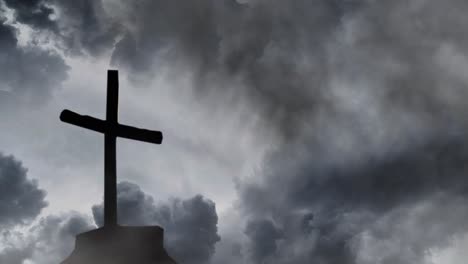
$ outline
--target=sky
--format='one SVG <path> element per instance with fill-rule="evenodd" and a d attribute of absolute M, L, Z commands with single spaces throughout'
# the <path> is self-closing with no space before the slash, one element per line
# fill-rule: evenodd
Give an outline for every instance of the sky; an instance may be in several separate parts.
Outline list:
<path fill-rule="evenodd" d="M 0 264 L 57 264 L 73 251 L 75 235 L 102 226 L 103 166 L 103 135 L 59 122 L 59 114 L 64 108 L 102 119 L 105 115 L 107 69 L 118 69 L 120 82 L 119 123 L 164 132 L 164 141 L 160 146 L 118 138 L 117 155 L 119 220 L 122 225 L 159 225 L 165 229 L 165 248 L 179 263 L 378 264 L 460 264 L 468 257 L 468 118 L 468 2 L 464 0 L 241 0 L 65 0 L 0 0 Z"/>

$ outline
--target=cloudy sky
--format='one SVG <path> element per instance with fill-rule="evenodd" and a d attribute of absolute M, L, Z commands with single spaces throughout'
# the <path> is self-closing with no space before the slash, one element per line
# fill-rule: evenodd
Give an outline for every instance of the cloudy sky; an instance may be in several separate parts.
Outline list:
<path fill-rule="evenodd" d="M 102 225 L 103 165 L 103 136 L 96 133 L 61 123 L 58 117 L 63 108 L 101 118 L 105 116 L 106 71 L 118 68 L 120 76 L 119 119 L 121 123 L 164 132 L 163 145 L 154 145 L 122 139 L 118 140 L 118 192 L 120 223 L 127 225 L 159 225 L 166 229 L 165 241 L 168 252 L 181 263 L 378 264 L 464 264 L 468 244 L 468 50 L 468 2 L 464 0 L 154 0 L 0 0 L 0 264 L 57 264 L 72 251 L 76 234 Z"/>

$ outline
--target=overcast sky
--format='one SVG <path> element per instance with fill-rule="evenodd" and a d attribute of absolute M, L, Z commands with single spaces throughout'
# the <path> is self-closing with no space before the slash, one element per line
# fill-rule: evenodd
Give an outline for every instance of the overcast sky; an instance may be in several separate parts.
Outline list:
<path fill-rule="evenodd" d="M 222 263 L 419 264 L 463 264 L 468 246 L 468 19 L 468 2 L 464 0 L 289 0 L 135 0 L 68 0 L 0 0 L 0 264 L 56 264 L 72 251 L 75 234 L 95 228 L 102 223 L 103 167 L 103 135 L 59 122 L 59 114 L 64 108 L 100 118 L 105 116 L 107 69 L 118 69 L 120 81 L 119 121 L 125 124 L 164 132 L 163 145 L 155 145 L 123 139 L 117 141 L 119 212 L 121 223 L 131 225 L 159 225 L 166 229 L 166 249 L 180 263 Z"/>

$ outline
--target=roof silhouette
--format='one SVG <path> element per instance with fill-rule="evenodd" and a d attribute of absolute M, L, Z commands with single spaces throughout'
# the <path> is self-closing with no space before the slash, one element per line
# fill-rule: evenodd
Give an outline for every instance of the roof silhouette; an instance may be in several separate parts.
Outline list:
<path fill-rule="evenodd" d="M 77 235 L 75 249 L 71 255 L 60 264 L 155 264 L 173 264 L 177 263 L 165 252 L 163 245 L 164 230 L 157 226 L 132 227 L 116 226 L 104 227 Z"/>

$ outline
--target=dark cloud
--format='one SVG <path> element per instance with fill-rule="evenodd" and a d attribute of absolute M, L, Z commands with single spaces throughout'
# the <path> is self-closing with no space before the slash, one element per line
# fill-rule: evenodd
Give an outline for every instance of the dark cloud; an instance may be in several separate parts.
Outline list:
<path fill-rule="evenodd" d="M 22 225 L 30 222 L 38 216 L 42 209 L 48 205 L 45 199 L 46 194 L 45 191 L 39 188 L 36 180 L 27 179 L 27 170 L 23 167 L 21 163 L 12 156 L 6 156 L 0 153 L 0 226 L 7 227 L 18 225 Z"/>
<path fill-rule="evenodd" d="M 76 235 L 83 232 L 88 231 L 95 228 L 90 218 L 75 212 L 71 212 L 66 214 L 56 215 L 50 215 L 41 219 L 35 224 L 29 228 L 25 234 L 11 234 L 3 238 L 3 243 L 8 243 L 9 245 L 0 251 L 0 261 L 3 263 L 20 264 L 27 260 L 32 261 L 36 264 L 43 264 L 58 263 L 71 253 L 73 249 Z M 22 238 L 18 244 L 18 238 Z"/>
<path fill-rule="evenodd" d="M 136 4 L 126 2 L 122 4 L 129 13 L 123 17 L 123 24 L 127 26 L 128 31 L 121 41 L 117 44 L 112 59 L 113 63 L 132 70 L 136 74 L 146 74 L 152 72 L 155 58 L 160 50 L 168 50 L 170 60 L 182 57 L 196 64 L 212 64 L 216 59 L 220 37 L 217 33 L 217 17 L 221 15 L 219 12 L 225 3 L 231 2 L 235 5 L 234 1 L 220 1 L 204 0 L 196 2 L 178 0 L 174 1 L 160 0 L 156 1 L 140 1 Z M 135 16 L 129 14 L 139 14 Z"/>
<path fill-rule="evenodd" d="M 15 11 L 16 20 L 21 23 L 30 25 L 34 25 L 39 28 L 46 29 L 57 30 L 57 26 L 55 22 L 52 17 L 55 13 L 54 9 L 51 6 L 47 5 L 46 1 L 38 0 L 21 1 L 9 0 L 4 0 L 5 5 Z"/>
<path fill-rule="evenodd" d="M 295 133 L 294 127 L 301 117 L 321 105 L 322 90 L 327 82 L 328 71 L 327 42 L 341 25 L 344 15 L 352 12 L 360 5 L 358 1 L 252 1 L 242 4 L 232 0 L 220 1 L 207 0 L 195 3 L 184 1 L 140 1 L 138 5 L 127 4 L 127 9 L 134 13 L 139 13 L 138 17 L 126 17 L 123 23 L 132 25 L 131 30 L 116 46 L 112 60 L 115 65 L 128 68 L 136 75 L 154 74 L 160 64 L 171 65 L 177 69 L 183 68 L 189 63 L 189 69 L 195 73 L 194 82 L 197 92 L 216 91 L 220 94 L 226 93 L 224 83 L 242 80 L 238 92 L 246 94 L 245 99 L 265 114 L 265 118 L 280 123 L 282 129 L 288 136 Z"/>
<path fill-rule="evenodd" d="M 278 259 L 289 258 L 285 263 L 303 263 L 309 261 L 322 261 L 326 263 L 368 263 L 358 259 L 366 254 L 384 256 L 388 263 L 423 263 L 428 249 L 446 246 L 452 237 L 468 231 L 465 222 L 461 221 L 468 212 L 461 204 L 468 202 L 468 185 L 464 178 L 468 170 L 466 163 L 468 156 L 468 143 L 465 132 L 462 136 L 443 141 L 438 137 L 418 147 L 413 146 L 396 153 L 379 158 L 372 156 L 358 164 L 327 163 L 328 157 L 323 157 L 324 143 L 307 146 L 307 153 L 303 147 L 291 146 L 291 151 L 295 152 L 302 149 L 300 158 L 290 152 L 280 153 L 271 158 L 266 165 L 269 171 L 263 184 L 246 184 L 241 187 L 243 206 L 247 216 L 255 218 L 269 216 L 285 235 L 283 239 L 284 245 L 277 248 L 271 245 L 267 251 L 263 247 L 266 243 L 256 242 L 251 247 L 254 256 L 274 256 L 278 258 L 270 263 L 283 263 Z M 260 232 L 266 225 L 253 228 L 249 223 L 250 233 Z M 381 252 L 387 243 L 391 245 L 392 251 Z M 375 247 L 364 246 L 370 239 Z M 457 216 L 450 216 L 450 210 L 457 211 Z M 250 237 L 253 242 L 262 240 Z M 406 254 L 401 254 L 407 249 L 411 250 Z M 278 231 L 270 231 L 273 236 Z M 292 251 L 296 254 L 288 255 Z"/>
<path fill-rule="evenodd" d="M 106 51 L 111 51 L 120 31 L 120 27 L 118 23 L 110 17 L 104 9 L 102 1 L 83 0 L 77 1 L 54 1 L 50 4 L 57 8 L 59 14 L 57 20 L 60 29 L 59 38 L 62 42 L 63 48 L 72 54 L 87 54 L 93 56 L 97 56 Z"/>
<path fill-rule="evenodd" d="M 215 245 L 220 239 L 217 230 L 217 225 L 218 219 L 215 208 L 215 204 L 199 195 L 187 200 L 174 199 L 166 203 L 159 204 L 155 204 L 153 198 L 142 191 L 139 186 L 128 182 L 122 182 L 118 184 L 118 203 L 119 223 L 123 225 L 159 225 L 165 229 L 165 246 L 170 255 L 180 263 L 207 263 L 213 254 Z M 96 222 L 100 227 L 103 223 L 103 205 L 93 206 L 93 214 Z"/>
<path fill-rule="evenodd" d="M 100 56 L 103 52 L 112 50 L 114 43 L 120 32 L 120 27 L 118 23 L 107 14 L 102 1 L 85 0 L 73 1 L 40 0 L 26 1 L 18 1 L 6 0 L 5 5 L 13 11 L 15 21 L 29 26 L 40 34 L 45 35 L 69 55 L 83 55 Z"/>
<path fill-rule="evenodd" d="M 348 245 L 352 250 L 354 246 L 358 248 L 354 254 L 355 263 L 361 263 L 365 264 L 370 263 L 394 263 L 398 264 L 415 263 L 430 263 L 430 250 L 450 247 L 454 239 L 457 239 L 465 235 L 468 226 L 460 220 L 467 217 L 467 210 L 460 210 L 466 202 L 466 197 L 457 197 L 442 195 L 434 195 L 433 197 L 415 205 L 404 205 L 385 214 L 380 215 L 376 220 L 371 222 L 367 227 L 364 232 L 352 238 L 352 242 Z"/>
<path fill-rule="evenodd" d="M 31 257 L 31 249 L 29 248 L 7 248 L 0 251 L 0 259 L 1 263 L 16 264 L 23 264 L 25 259 L 27 259 Z"/>
<path fill-rule="evenodd" d="M 34 234 L 34 238 L 33 240 L 35 251 L 35 261 L 39 263 L 55 263 L 62 260 L 72 252 L 76 235 L 80 233 L 94 229 L 95 227 L 90 218 L 80 213 L 72 212 L 67 214 L 57 215 L 51 215 L 41 219 L 38 224 L 30 229 L 30 233 Z"/>
<path fill-rule="evenodd" d="M 264 220 L 257 220 L 251 221 L 246 225 L 245 233 L 251 241 L 252 245 L 252 256 L 253 260 L 257 263 L 264 263 L 266 257 L 273 255 L 277 249 L 277 240 L 283 238 L 282 232 L 275 227 L 272 221 L 262 219 Z"/>
<path fill-rule="evenodd" d="M 387 3 L 363 0 L 307 1 L 303 0 L 285 1 L 247 1 L 243 4 L 233 1 L 206 1 L 194 3 L 183 1 L 139 1 L 137 5 L 132 3 L 122 4 L 128 12 L 139 16 L 123 15 L 122 24 L 128 26 L 128 32 L 116 46 L 112 60 L 114 64 L 134 70 L 135 75 L 154 75 L 160 65 L 173 64 L 177 71 L 188 63 L 195 74 L 194 84 L 198 91 L 227 93 L 224 83 L 241 82 L 237 92 L 246 95 L 244 99 L 252 104 L 287 139 L 301 137 L 302 126 L 312 121 L 323 112 L 324 116 L 351 109 L 340 109 L 342 102 L 336 96 L 358 96 L 363 93 L 383 108 L 395 106 L 398 110 L 425 115 L 447 105 L 446 98 L 441 98 L 440 93 L 455 93 L 460 91 L 463 80 L 452 76 L 448 69 L 442 69 L 434 56 L 444 51 L 442 44 L 446 45 L 446 52 L 457 56 L 466 41 L 464 32 L 460 32 L 466 22 L 463 15 L 466 5 L 463 1 L 453 1 L 448 8 L 453 16 L 440 15 L 441 4 L 435 0 L 409 4 L 405 1 L 394 1 Z M 442 86 L 449 91 L 441 92 Z"/>
<path fill-rule="evenodd" d="M 5 24 L 5 20 L 0 16 L 0 90 L 5 91 L 0 95 L 2 99 L 10 101 L 30 103 L 42 102 L 49 98 L 54 90 L 60 87 L 61 83 L 67 78 L 68 67 L 63 60 L 57 53 L 50 50 L 45 50 L 36 45 L 20 46 L 18 42 L 16 29 L 9 25 Z M 9 94 L 3 94 L 6 90 Z"/>
<path fill-rule="evenodd" d="M 432 142 L 428 145 L 412 148 L 381 160 L 370 160 L 355 168 L 344 167 L 322 168 L 320 172 L 312 166 L 317 166 L 311 162 L 309 166 L 304 164 L 303 170 L 305 180 L 298 189 L 292 190 L 291 199 L 308 201 L 321 199 L 323 204 L 326 200 L 326 205 L 333 207 L 344 202 L 355 209 L 363 209 L 375 211 L 382 210 L 384 211 L 395 206 L 430 196 L 438 192 L 447 192 L 454 195 L 461 195 L 468 194 L 468 186 L 462 175 L 468 168 L 464 162 L 468 157 L 468 143 L 462 138 L 446 142 Z"/>
<path fill-rule="evenodd" d="M 21 163 L 12 156 L 6 156 L 0 153 L 0 245 L 0 263 L 21 264 L 26 260 L 33 260 L 35 264 L 44 264 L 57 263 L 70 253 L 73 248 L 75 235 L 91 229 L 94 227 L 90 218 L 75 212 L 59 215 L 51 215 L 37 219 L 43 208 L 47 206 L 45 199 L 46 192 L 38 187 L 38 182 L 27 178 L 27 170 Z"/>

